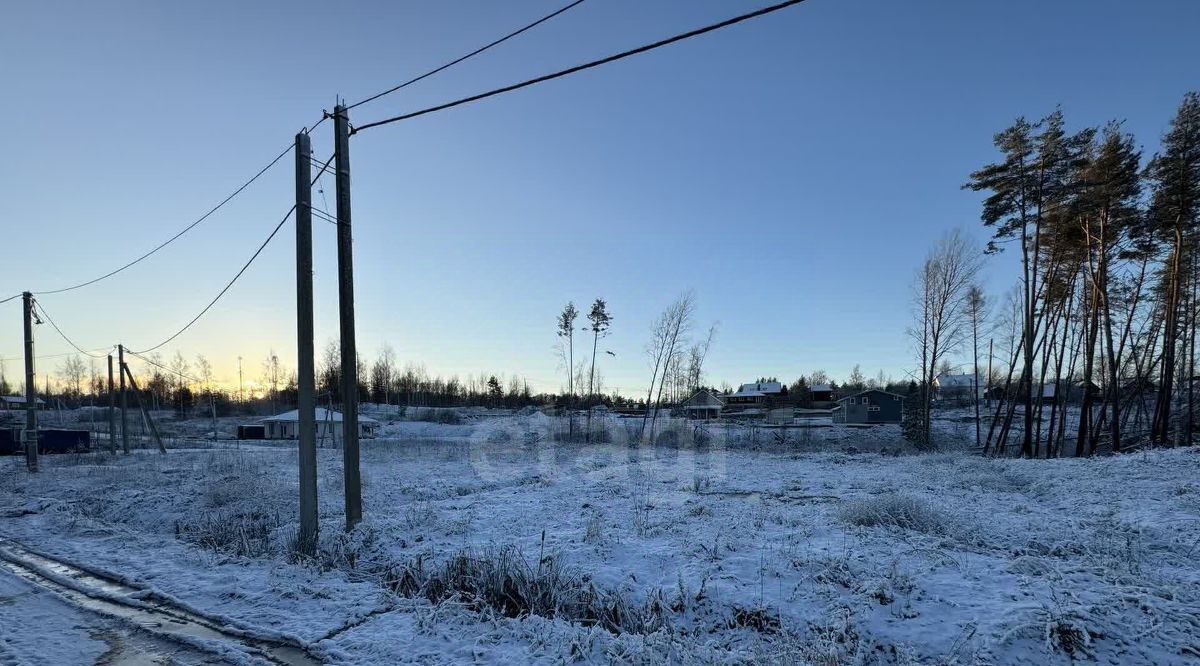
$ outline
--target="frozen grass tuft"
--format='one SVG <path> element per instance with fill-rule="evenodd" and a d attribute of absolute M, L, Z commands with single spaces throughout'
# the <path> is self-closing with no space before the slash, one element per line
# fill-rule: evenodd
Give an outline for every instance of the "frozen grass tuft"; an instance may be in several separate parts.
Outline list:
<path fill-rule="evenodd" d="M 660 594 L 653 594 L 646 602 L 635 602 L 624 592 L 598 590 L 587 575 L 568 569 L 556 555 L 542 555 L 534 565 L 514 546 L 506 546 L 482 551 L 464 550 L 437 564 L 429 565 L 422 556 L 404 564 L 391 565 L 382 575 L 382 582 L 390 591 L 405 597 L 426 599 L 433 603 L 456 602 L 480 612 L 496 612 L 506 617 L 517 618 L 533 615 L 601 628 L 614 633 L 652 633 L 665 626 L 668 609 Z"/>
<path fill-rule="evenodd" d="M 262 557 L 277 552 L 275 534 L 284 523 L 278 514 L 259 511 L 244 512 L 233 510 L 218 509 L 199 513 L 194 516 L 176 521 L 175 532 L 177 538 L 189 541 L 207 549 L 243 557 Z"/>
<path fill-rule="evenodd" d="M 895 527 L 930 534 L 943 534 L 949 530 L 949 519 L 920 498 L 894 493 L 880 495 L 854 501 L 841 508 L 838 516 L 849 524 L 866 527 Z"/>

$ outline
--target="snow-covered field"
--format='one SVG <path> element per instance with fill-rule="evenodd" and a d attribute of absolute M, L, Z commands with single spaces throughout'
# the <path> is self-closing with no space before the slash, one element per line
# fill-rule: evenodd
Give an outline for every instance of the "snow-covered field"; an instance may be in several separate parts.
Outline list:
<path fill-rule="evenodd" d="M 316 561 L 299 561 L 288 552 L 295 529 L 296 455 L 291 445 L 232 445 L 110 457 L 103 454 L 45 456 L 41 473 L 31 477 L 17 458 L 0 459 L 0 535 L 55 556 L 135 579 L 184 604 L 239 625 L 298 638 L 329 663 L 585 662 L 1054 664 L 1086 659 L 1109 664 L 1180 664 L 1200 661 L 1200 456 L 1194 448 L 1085 460 L 991 460 L 960 453 L 909 455 L 896 428 L 745 429 L 668 424 L 657 446 L 630 446 L 630 424 L 612 418 L 598 444 L 556 442 L 565 425 L 538 413 L 474 418 L 460 424 L 396 421 L 383 426 L 384 438 L 364 441 L 362 460 L 366 521 L 351 534 L 342 532 L 341 451 L 319 450 L 322 541 Z M 34 641 L 13 642 L 7 635 L 24 615 L 29 596 L 0 572 L 0 663 L 62 663 Z M 59 633 L 50 622 L 31 628 L 57 640 L 55 654 L 95 655 L 106 651 L 96 632 Z"/>

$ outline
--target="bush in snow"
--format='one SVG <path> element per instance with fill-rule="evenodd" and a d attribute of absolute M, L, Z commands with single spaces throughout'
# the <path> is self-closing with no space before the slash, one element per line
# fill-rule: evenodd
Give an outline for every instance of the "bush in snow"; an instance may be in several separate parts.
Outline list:
<path fill-rule="evenodd" d="M 461 415 L 454 409 L 420 408 L 407 408 L 404 413 L 404 419 L 410 421 L 420 421 L 451 425 L 457 425 L 463 422 Z"/>

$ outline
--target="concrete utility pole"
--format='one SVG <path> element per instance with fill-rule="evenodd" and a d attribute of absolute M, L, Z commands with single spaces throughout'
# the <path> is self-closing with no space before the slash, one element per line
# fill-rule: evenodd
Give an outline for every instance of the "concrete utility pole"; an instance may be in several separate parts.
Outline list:
<path fill-rule="evenodd" d="M 123 453 L 130 454 L 127 413 L 128 407 L 128 397 L 126 387 L 124 351 L 123 345 L 118 345 L 118 357 L 121 406 L 121 429 L 122 449 Z"/>
<path fill-rule="evenodd" d="M 336 171 L 337 247 L 339 275 L 340 343 L 342 374 L 343 410 L 343 441 L 346 529 L 352 530 L 362 519 L 361 482 L 359 460 L 357 374 L 352 253 L 349 142 L 349 122 L 346 108 L 340 104 L 335 107 L 334 120 Z"/>
<path fill-rule="evenodd" d="M 110 454 L 116 455 L 116 440 L 115 407 L 114 382 L 113 373 L 113 357 L 108 353 L 107 360 L 108 380 L 107 384 L 108 390 L 108 411 L 109 433 L 109 446 Z"/>
<path fill-rule="evenodd" d="M 38 472 L 38 421 L 34 362 L 33 311 L 33 295 L 29 292 L 23 292 L 25 372 L 26 419 L 25 448 L 28 471 Z"/>
<path fill-rule="evenodd" d="M 299 500 L 300 524 L 298 548 L 304 554 L 315 555 L 318 527 L 314 352 L 313 293 L 312 274 L 311 147 L 309 134 L 303 132 L 296 135 L 296 269 L 297 291 L 297 359 L 299 467 Z"/>

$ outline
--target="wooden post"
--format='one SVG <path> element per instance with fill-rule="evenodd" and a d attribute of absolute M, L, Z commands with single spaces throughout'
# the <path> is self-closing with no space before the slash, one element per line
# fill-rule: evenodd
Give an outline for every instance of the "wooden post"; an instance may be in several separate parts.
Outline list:
<path fill-rule="evenodd" d="M 108 354 L 107 358 L 108 380 L 107 385 L 108 391 L 108 411 L 109 433 L 109 453 L 115 455 L 116 451 L 115 399 L 114 390 L 113 359 L 112 355 Z"/>
<path fill-rule="evenodd" d="M 127 412 L 128 408 L 128 397 L 126 386 L 124 351 L 123 345 L 118 345 L 118 365 L 120 392 L 121 408 L 121 429 L 122 449 L 123 453 L 128 454 L 130 453 Z"/>
<path fill-rule="evenodd" d="M 28 470 L 32 472 L 38 472 L 38 422 L 34 359 L 33 317 L 34 317 L 32 292 L 23 292 L 23 320 L 26 412 L 25 445 L 26 460 Z"/>
<path fill-rule="evenodd" d="M 311 145 L 309 135 L 303 132 L 296 135 L 296 273 L 297 295 L 297 351 L 299 494 L 299 531 L 297 549 L 308 556 L 315 554 L 318 532 L 317 480 L 314 349 L 313 332 L 312 234 L 311 187 Z"/>
<path fill-rule="evenodd" d="M 355 331 L 349 153 L 349 122 L 346 108 L 340 104 L 335 107 L 334 122 L 336 165 L 336 197 L 338 269 L 343 406 L 343 444 L 346 529 L 351 530 L 362 520 L 362 505 L 358 427 L 357 362 Z"/>
<path fill-rule="evenodd" d="M 160 453 L 166 453 L 166 449 L 155 424 L 150 414 L 146 408 L 141 398 L 139 390 L 132 374 L 127 365 L 122 364 L 122 369 L 127 378 L 132 389 L 145 423 L 149 428 L 158 446 Z"/>

